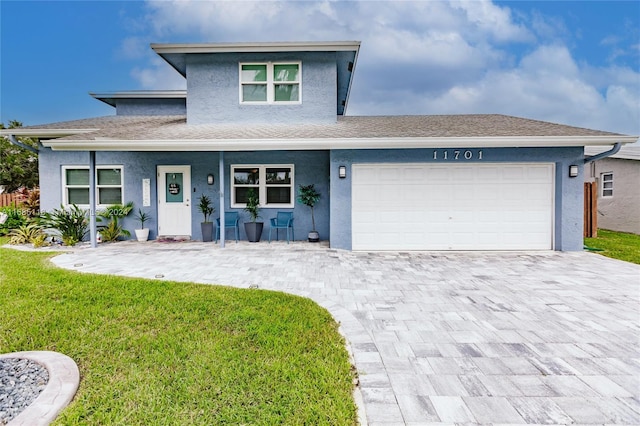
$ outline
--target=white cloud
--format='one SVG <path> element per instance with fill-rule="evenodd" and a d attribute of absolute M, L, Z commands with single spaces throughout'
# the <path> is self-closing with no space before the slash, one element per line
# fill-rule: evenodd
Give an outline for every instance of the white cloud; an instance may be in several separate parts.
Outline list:
<path fill-rule="evenodd" d="M 147 56 L 149 55 L 149 44 L 145 38 L 141 37 L 127 37 L 122 41 L 118 54 L 123 57 L 129 59 L 134 59 Z"/>
<path fill-rule="evenodd" d="M 349 106 L 349 114 L 416 114 L 503 113 L 581 126 L 635 134 L 640 134 L 639 105 L 640 75 L 630 68 L 598 67 L 585 63 L 577 63 L 563 40 L 571 36 L 561 19 L 534 12 L 529 16 L 515 10 L 488 1 L 340 1 L 256 2 L 194 1 L 149 1 L 146 19 L 151 32 L 143 37 L 125 40 L 122 51 L 139 54 L 139 41 L 147 38 L 155 42 L 184 42 L 346 40 L 361 40 L 362 44 Z M 156 57 L 148 65 L 134 69 L 131 74 L 147 89 L 184 88 L 184 80 L 169 66 Z M 540 45 L 537 37 L 552 41 Z"/>
<path fill-rule="evenodd" d="M 143 89 L 154 90 L 160 89 L 169 90 L 182 90 L 186 89 L 186 80 L 174 69 L 161 59 L 159 58 L 153 58 L 151 67 L 142 68 L 136 67 L 131 72 L 131 76 L 140 82 Z"/>
<path fill-rule="evenodd" d="M 452 2 L 453 7 L 463 9 L 466 13 L 468 23 L 476 27 L 484 34 L 491 36 L 494 40 L 503 42 L 522 41 L 532 41 L 532 34 L 528 29 L 514 22 L 509 8 L 496 6 L 490 1 L 484 0 L 480 1 L 476 0 L 462 0 Z"/>

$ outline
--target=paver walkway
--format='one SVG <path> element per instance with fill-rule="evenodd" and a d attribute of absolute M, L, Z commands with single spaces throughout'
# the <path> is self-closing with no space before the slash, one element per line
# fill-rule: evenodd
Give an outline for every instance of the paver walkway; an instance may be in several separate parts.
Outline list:
<path fill-rule="evenodd" d="M 331 250 L 327 246 L 304 243 L 228 243 L 224 250 L 211 243 L 146 243 L 124 242 L 60 255 L 52 260 L 59 266 L 80 271 L 246 287 L 253 285 L 310 297 L 329 310 L 339 322 L 351 346 L 357 368 L 368 422 L 372 425 L 411 424 L 640 424 L 640 266 L 588 253 L 361 253 Z"/>

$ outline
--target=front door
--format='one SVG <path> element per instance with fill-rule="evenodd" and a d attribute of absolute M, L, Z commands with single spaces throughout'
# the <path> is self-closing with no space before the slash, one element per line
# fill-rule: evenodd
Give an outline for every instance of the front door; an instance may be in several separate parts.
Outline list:
<path fill-rule="evenodd" d="M 157 166 L 158 183 L 157 187 L 158 193 L 158 235 L 165 236 L 191 236 L 191 195 L 190 166 Z"/>

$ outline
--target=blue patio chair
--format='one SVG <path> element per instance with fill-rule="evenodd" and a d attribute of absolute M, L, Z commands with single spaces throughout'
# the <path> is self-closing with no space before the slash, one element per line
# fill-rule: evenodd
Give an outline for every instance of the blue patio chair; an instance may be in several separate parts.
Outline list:
<path fill-rule="evenodd" d="M 225 225 L 224 227 L 226 232 L 226 228 L 234 228 L 235 232 L 235 239 L 237 244 L 239 237 L 239 217 L 238 212 L 225 212 Z M 220 228 L 221 230 L 220 222 L 220 218 L 216 219 L 217 226 L 216 228 L 215 243 L 217 243 L 220 236 Z"/>
<path fill-rule="evenodd" d="M 291 239 L 294 240 L 293 225 L 293 220 L 294 220 L 292 212 L 278 212 L 276 218 L 270 218 L 271 226 L 269 232 L 269 242 L 271 242 L 271 234 L 272 230 L 276 229 L 276 237 L 278 241 L 279 237 L 278 233 L 279 229 L 286 229 L 287 237 L 287 244 L 290 240 L 289 233 L 290 230 L 291 234 Z"/>

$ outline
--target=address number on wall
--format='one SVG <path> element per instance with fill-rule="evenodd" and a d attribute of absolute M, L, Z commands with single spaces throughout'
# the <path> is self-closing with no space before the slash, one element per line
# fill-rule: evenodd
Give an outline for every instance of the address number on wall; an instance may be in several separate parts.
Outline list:
<path fill-rule="evenodd" d="M 483 150 L 433 150 L 433 160 L 483 160 Z"/>

